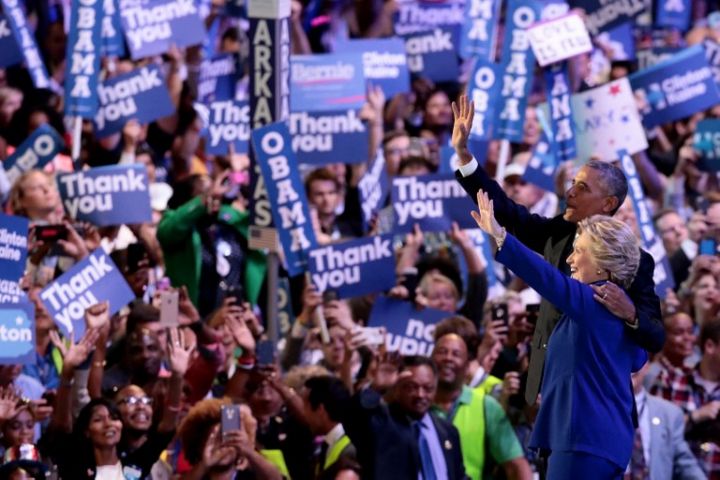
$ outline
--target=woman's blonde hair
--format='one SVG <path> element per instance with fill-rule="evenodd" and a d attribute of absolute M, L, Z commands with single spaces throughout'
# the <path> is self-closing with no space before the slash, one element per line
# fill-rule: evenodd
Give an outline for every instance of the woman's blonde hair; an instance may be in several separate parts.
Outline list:
<path fill-rule="evenodd" d="M 27 213 L 22 205 L 22 202 L 24 194 L 23 188 L 27 179 L 36 174 L 39 174 L 43 176 L 49 181 L 50 185 L 54 186 L 53 176 L 42 170 L 36 169 L 31 169 L 20 175 L 14 183 L 8 195 L 8 203 L 12 212 L 17 215 L 24 215 Z"/>
<path fill-rule="evenodd" d="M 456 286 L 451 279 L 437 271 L 433 270 L 430 270 L 422 277 L 418 287 L 421 293 L 426 296 L 430 293 L 433 284 L 438 283 L 448 286 L 452 291 L 456 299 L 460 299 L 460 293 L 458 291 Z"/>
<path fill-rule="evenodd" d="M 609 272 L 610 280 L 627 289 L 634 279 L 640 263 L 640 250 L 637 239 L 630 227 L 623 222 L 604 215 L 594 215 L 578 223 L 579 233 L 583 233 L 589 237 L 589 250 L 599 269 Z"/>

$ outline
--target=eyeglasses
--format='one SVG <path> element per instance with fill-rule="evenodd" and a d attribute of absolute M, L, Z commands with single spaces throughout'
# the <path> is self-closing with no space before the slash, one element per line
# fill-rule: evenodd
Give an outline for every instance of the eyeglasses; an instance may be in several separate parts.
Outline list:
<path fill-rule="evenodd" d="M 152 401 L 151 397 L 145 396 L 140 397 L 138 396 L 128 396 L 118 401 L 118 405 L 124 403 L 130 406 L 135 406 L 133 405 L 141 404 L 146 406 L 151 405 Z"/>

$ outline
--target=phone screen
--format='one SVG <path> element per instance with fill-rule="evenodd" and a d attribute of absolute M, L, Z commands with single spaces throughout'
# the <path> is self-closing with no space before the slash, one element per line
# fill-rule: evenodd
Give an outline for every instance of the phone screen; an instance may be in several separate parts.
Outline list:
<path fill-rule="evenodd" d="M 495 321 L 502 320 L 506 326 L 509 324 L 508 306 L 506 303 L 500 303 L 493 306 L 492 313 L 492 320 Z"/>
<path fill-rule="evenodd" d="M 227 433 L 240 430 L 241 425 L 239 405 L 221 405 L 221 430 L 223 435 L 227 434 Z"/>
<path fill-rule="evenodd" d="M 527 314 L 526 316 L 527 322 L 535 325 L 538 319 L 540 304 L 527 304 L 526 309 Z"/>
<path fill-rule="evenodd" d="M 256 360 L 258 365 L 272 365 L 274 362 L 274 352 L 275 348 L 274 343 L 270 340 L 263 340 L 258 343 L 256 347 Z"/>
<path fill-rule="evenodd" d="M 161 291 L 159 295 L 160 297 L 160 324 L 165 327 L 178 327 L 179 299 L 179 295 L 177 290 L 169 290 L 167 291 Z"/>
<path fill-rule="evenodd" d="M 715 255 L 717 252 L 717 246 L 716 241 L 712 238 L 706 238 L 701 240 L 699 247 L 699 255 Z"/>

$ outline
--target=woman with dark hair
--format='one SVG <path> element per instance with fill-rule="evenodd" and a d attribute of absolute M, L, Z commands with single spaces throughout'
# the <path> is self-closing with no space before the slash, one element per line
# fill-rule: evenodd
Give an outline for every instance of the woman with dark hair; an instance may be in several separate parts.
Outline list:
<path fill-rule="evenodd" d="M 89 354 L 99 335 L 98 329 L 88 329 L 79 342 L 66 347 L 56 338 L 54 342 L 63 353 L 63 367 L 54 410 L 48 430 L 41 440 L 41 451 L 49 456 L 55 464 L 60 478 L 76 480 L 83 479 L 106 480 L 143 480 L 150 472 L 151 467 L 158 459 L 172 436 L 172 428 L 169 437 L 156 441 L 147 441 L 133 451 L 129 451 L 124 455 L 119 447 L 123 430 L 123 426 L 121 413 L 112 401 L 104 398 L 93 399 L 81 409 L 76 421 L 72 422 L 73 387 L 76 369 L 87 361 Z"/>

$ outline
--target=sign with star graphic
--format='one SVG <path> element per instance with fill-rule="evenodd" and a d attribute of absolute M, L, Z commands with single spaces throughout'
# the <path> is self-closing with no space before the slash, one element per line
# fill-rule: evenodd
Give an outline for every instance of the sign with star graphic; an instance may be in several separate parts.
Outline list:
<path fill-rule="evenodd" d="M 629 77 L 634 92 L 640 101 L 644 127 L 649 129 L 670 122 L 688 117 L 693 114 L 714 106 L 720 103 L 720 91 L 719 91 L 702 45 L 695 45 L 650 68 L 635 73 Z"/>
<path fill-rule="evenodd" d="M 648 146 L 644 131 L 629 82 L 625 77 L 587 91 L 573 95 L 571 99 L 577 150 L 577 158 L 583 163 L 593 156 L 605 161 L 617 160 L 617 150 L 623 149 L 632 154 L 645 150 Z"/>

